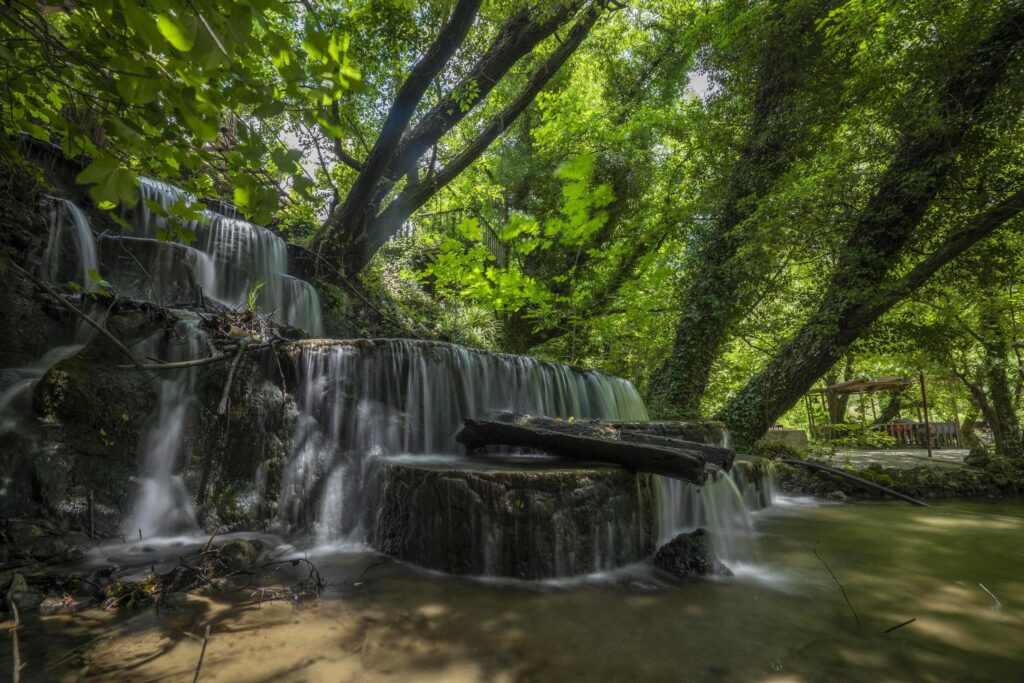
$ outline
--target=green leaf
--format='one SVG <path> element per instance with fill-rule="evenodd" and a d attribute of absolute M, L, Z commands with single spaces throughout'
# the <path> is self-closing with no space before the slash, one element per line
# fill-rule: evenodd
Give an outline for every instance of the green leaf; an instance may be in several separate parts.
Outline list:
<path fill-rule="evenodd" d="M 122 0 L 121 5 L 125 16 L 126 22 L 149 49 L 156 50 L 162 49 L 166 44 L 157 23 L 149 13 L 141 9 L 139 3 L 132 0 Z"/>
<path fill-rule="evenodd" d="M 138 105 L 146 104 L 156 99 L 160 91 L 160 84 L 159 79 L 126 75 L 118 79 L 116 86 L 118 92 L 126 103 Z"/>
<path fill-rule="evenodd" d="M 89 192 L 101 209 L 111 208 L 122 203 L 126 208 L 132 208 L 138 203 L 139 197 L 137 188 L 138 180 L 134 173 L 121 167 L 119 161 L 111 157 L 99 157 L 92 162 L 81 172 L 76 177 L 76 183 L 92 185 Z"/>
<path fill-rule="evenodd" d="M 187 52 L 191 50 L 194 43 L 195 28 L 194 22 L 190 30 L 183 26 L 172 15 L 165 13 L 160 13 L 157 17 L 157 27 L 162 36 L 175 48 L 182 52 Z"/>

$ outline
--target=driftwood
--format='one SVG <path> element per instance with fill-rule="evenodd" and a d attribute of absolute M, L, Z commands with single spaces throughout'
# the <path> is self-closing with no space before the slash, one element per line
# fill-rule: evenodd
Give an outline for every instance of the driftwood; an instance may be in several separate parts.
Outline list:
<path fill-rule="evenodd" d="M 588 427 L 574 432 L 564 426 L 573 424 L 567 422 L 557 429 L 539 427 L 510 420 L 484 420 L 466 419 L 463 428 L 455 438 L 471 452 L 488 445 L 504 445 L 538 449 L 570 459 L 618 465 L 630 470 L 648 472 L 699 484 L 703 483 L 707 477 L 706 458 L 699 449 L 676 448 L 622 441 L 595 435 Z"/>
<path fill-rule="evenodd" d="M 731 470 L 735 457 L 735 452 L 731 449 L 707 444 L 674 436 L 668 436 L 661 432 L 675 433 L 672 428 L 678 426 L 686 428 L 686 424 L 678 423 L 613 422 L 583 419 L 564 420 L 552 418 L 504 413 L 493 419 L 500 421 L 570 434 L 606 439 L 627 443 L 634 443 L 688 452 L 697 451 L 703 456 L 707 463 L 715 465 L 725 470 Z M 657 431 L 648 428 L 650 424 L 656 426 Z"/>
<path fill-rule="evenodd" d="M 851 474 L 841 470 L 809 461 L 789 460 L 784 458 L 783 463 L 792 466 L 804 467 L 809 469 L 822 471 L 851 480 L 867 487 L 876 489 L 916 506 L 928 507 L 927 503 L 898 492 L 892 489 Z"/>

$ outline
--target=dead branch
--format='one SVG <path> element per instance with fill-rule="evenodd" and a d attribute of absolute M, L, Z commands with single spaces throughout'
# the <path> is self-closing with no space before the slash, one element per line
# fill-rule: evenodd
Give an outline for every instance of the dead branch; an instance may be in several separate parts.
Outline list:
<path fill-rule="evenodd" d="M 210 635 L 210 625 L 207 624 L 203 641 L 200 657 L 194 674 L 193 683 L 198 683 L 202 666 Z"/>
<path fill-rule="evenodd" d="M 98 323 L 74 306 L 56 291 L 47 285 L 27 270 L 15 263 L 11 262 L 12 267 L 32 281 L 38 287 L 55 299 L 62 305 L 110 340 L 121 352 L 130 359 L 135 367 L 140 370 L 144 370 L 143 364 L 133 355 L 129 349 L 104 326 Z"/>
<path fill-rule="evenodd" d="M 902 627 L 910 624 L 916 621 L 916 618 L 912 618 L 908 620 L 896 625 L 891 627 L 882 632 L 883 634 L 887 634 L 896 630 Z"/>
<path fill-rule="evenodd" d="M 217 415 L 224 415 L 226 411 L 231 389 L 238 364 L 246 348 L 251 341 L 251 337 L 246 337 L 241 340 L 236 354 L 230 366 L 223 392 L 217 411 Z"/>
<path fill-rule="evenodd" d="M 858 628 L 859 629 L 861 625 L 858 615 L 846 593 L 845 588 L 839 580 L 828 564 L 820 555 L 817 551 L 817 546 L 811 549 L 814 554 L 826 569 L 833 580 L 839 588 L 845 601 L 853 615 Z"/>

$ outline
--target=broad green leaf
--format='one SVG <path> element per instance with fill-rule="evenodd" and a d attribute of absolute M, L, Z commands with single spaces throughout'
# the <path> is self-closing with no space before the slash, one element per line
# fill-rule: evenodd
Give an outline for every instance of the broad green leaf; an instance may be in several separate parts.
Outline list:
<path fill-rule="evenodd" d="M 174 17 L 167 13 L 160 13 L 157 17 L 156 25 L 161 35 L 176 49 L 182 52 L 187 52 L 191 50 L 193 46 L 195 38 L 195 25 L 193 21 L 191 30 L 187 28 Z"/>

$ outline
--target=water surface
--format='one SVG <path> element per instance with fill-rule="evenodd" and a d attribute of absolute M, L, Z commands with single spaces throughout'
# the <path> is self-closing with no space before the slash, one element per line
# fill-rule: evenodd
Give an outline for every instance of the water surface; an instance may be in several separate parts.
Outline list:
<path fill-rule="evenodd" d="M 318 603 L 253 603 L 251 588 L 193 598 L 190 608 L 179 612 L 146 610 L 112 615 L 95 609 L 74 615 L 31 617 L 21 633 L 26 680 L 192 680 L 206 622 L 213 626 L 203 669 L 203 681 L 952 681 L 1023 681 L 1024 672 L 1024 502 L 953 502 L 920 509 L 890 502 L 824 506 L 785 502 L 755 515 L 761 562 L 737 566 L 735 579 L 675 583 L 645 564 L 602 575 L 537 583 L 449 577 L 413 568 L 362 550 L 326 551 L 310 554 L 330 585 Z M 815 552 L 815 548 L 845 588 L 857 618 Z M 10 650 L 0 653 L 0 670 L 10 671 Z M 282 582 L 296 579 L 290 566 L 279 577 Z M 887 634 L 883 631 L 913 618 L 914 622 Z"/>

